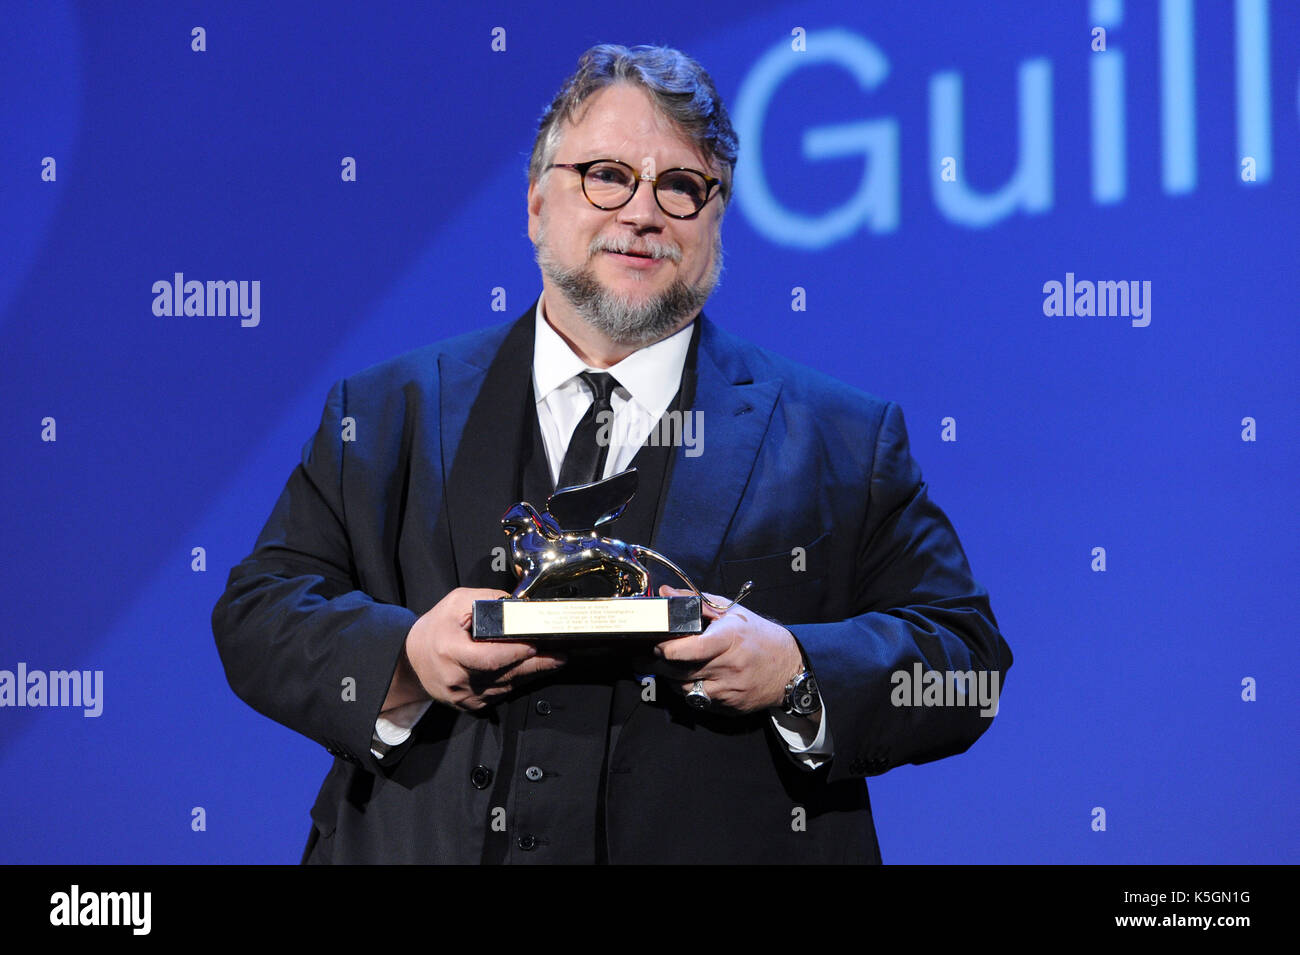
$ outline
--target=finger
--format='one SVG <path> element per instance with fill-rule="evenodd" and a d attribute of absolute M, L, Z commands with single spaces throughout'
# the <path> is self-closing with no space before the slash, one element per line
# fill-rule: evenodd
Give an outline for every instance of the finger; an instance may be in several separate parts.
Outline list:
<path fill-rule="evenodd" d="M 710 621 L 703 632 L 699 635 L 706 645 L 713 647 L 718 643 L 723 643 L 722 649 L 734 639 L 738 633 L 742 633 L 753 624 L 754 620 L 741 609 L 723 615 Z"/>
<path fill-rule="evenodd" d="M 491 670 L 466 670 L 466 677 L 468 684 L 476 693 L 501 686 L 511 684 L 520 679 L 525 679 L 543 672 L 559 668 L 566 662 L 567 658 L 561 654 L 551 653 L 540 653 L 521 662 Z"/>
<path fill-rule="evenodd" d="M 523 661 L 538 655 L 538 649 L 532 644 L 516 642 L 499 642 L 492 641 L 471 643 L 460 652 L 458 662 L 468 671 L 488 672 L 503 671 Z"/>
<path fill-rule="evenodd" d="M 522 679 L 541 673 L 557 669 L 563 666 L 567 662 L 567 658 L 564 654 L 552 653 L 540 653 L 535 656 L 525 660 L 507 669 L 497 678 L 499 682 L 504 682 Z"/>
<path fill-rule="evenodd" d="M 674 663 L 698 663 L 707 661 L 709 657 L 703 648 L 701 641 L 701 635 L 692 635 L 665 640 L 656 645 L 653 651 L 654 656 L 662 660 Z"/>
<path fill-rule="evenodd" d="M 499 695 L 503 692 L 509 692 L 511 681 L 501 680 L 499 673 L 470 672 L 464 682 L 475 697 L 486 697 Z"/>
<path fill-rule="evenodd" d="M 699 678 L 699 664 L 692 662 L 678 662 L 663 660 L 653 660 L 645 662 L 637 672 L 649 673 L 675 683 Z"/>
<path fill-rule="evenodd" d="M 713 624 L 703 634 L 687 636 L 664 641 L 656 646 L 654 654 L 666 660 L 677 662 L 690 662 L 700 665 L 710 662 L 727 649 L 731 638 L 729 630 L 716 630 Z"/>
<path fill-rule="evenodd" d="M 707 592 L 701 592 L 700 608 L 702 617 L 710 621 L 719 619 L 725 615 L 735 603 L 732 599 Z M 687 589 L 675 588 L 663 584 L 660 589 L 660 596 L 694 596 L 694 592 Z"/>
<path fill-rule="evenodd" d="M 462 595 L 471 600 L 480 599 L 498 599 L 509 596 L 509 592 L 494 588 L 462 588 Z"/>

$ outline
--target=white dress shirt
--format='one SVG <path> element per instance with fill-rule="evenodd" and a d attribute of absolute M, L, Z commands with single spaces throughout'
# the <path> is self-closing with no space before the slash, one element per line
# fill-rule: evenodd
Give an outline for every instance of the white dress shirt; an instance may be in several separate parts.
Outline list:
<path fill-rule="evenodd" d="M 667 338 L 638 350 L 607 369 L 587 367 L 545 319 L 544 301 L 540 297 L 535 314 L 533 386 L 540 429 L 553 482 L 557 480 L 572 434 L 592 403 L 592 394 L 579 375 L 585 371 L 605 371 L 620 383 L 611 396 L 612 419 L 609 426 L 610 445 L 602 478 L 626 469 L 675 397 L 681 381 L 693 329 L 693 323 Z M 811 769 L 821 765 L 832 752 L 825 708 L 818 719 L 788 716 L 781 710 L 772 710 L 773 724 L 794 758 Z M 371 750 L 379 758 L 405 741 L 433 701 L 416 701 L 390 710 L 378 718 Z"/>

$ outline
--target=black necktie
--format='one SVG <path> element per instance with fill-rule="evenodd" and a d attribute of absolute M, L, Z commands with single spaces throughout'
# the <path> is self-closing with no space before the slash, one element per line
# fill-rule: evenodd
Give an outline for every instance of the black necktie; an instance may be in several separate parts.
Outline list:
<path fill-rule="evenodd" d="M 613 413 L 610 398 L 619 383 L 608 373 L 583 371 L 580 375 L 592 393 L 594 400 L 572 435 L 561 467 L 557 488 L 586 484 L 602 479 L 611 439 Z"/>

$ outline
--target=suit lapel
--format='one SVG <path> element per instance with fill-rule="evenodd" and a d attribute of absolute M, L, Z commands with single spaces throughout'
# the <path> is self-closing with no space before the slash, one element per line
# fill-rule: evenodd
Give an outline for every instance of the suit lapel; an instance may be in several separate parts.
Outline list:
<path fill-rule="evenodd" d="M 692 411 L 697 417 L 697 448 L 688 456 L 686 447 L 677 448 L 664 510 L 652 545 L 695 576 L 696 586 L 710 586 L 726 533 L 744 494 L 782 385 L 778 379 L 755 382 L 752 375 L 738 360 L 734 342 L 701 315 L 701 337 L 697 366 L 697 379 Z"/>
<path fill-rule="evenodd" d="M 651 545 L 687 571 L 700 589 L 717 588 L 721 573 L 715 573 L 725 536 L 742 499 L 769 424 L 781 386 L 779 378 L 757 382 L 740 360 L 741 343 L 722 332 L 701 314 L 700 342 L 696 366 L 695 394 L 690 407 L 702 417 L 703 430 L 696 433 L 700 453 L 689 457 L 684 446 L 676 449 L 665 502 Z M 616 687 L 611 720 L 610 753 L 615 752 L 627 724 L 640 708 L 642 687 L 638 681 L 621 681 Z M 729 600 L 736 594 L 721 594 Z"/>
<path fill-rule="evenodd" d="M 506 544 L 499 519 L 520 495 L 521 451 L 536 412 L 532 397 L 534 314 L 532 307 L 512 326 L 487 366 L 446 354 L 439 355 L 443 472 L 447 475 L 446 505 L 458 584 L 462 586 L 495 587 L 509 591 L 516 583 L 510 570 L 492 571 L 492 549 Z"/>

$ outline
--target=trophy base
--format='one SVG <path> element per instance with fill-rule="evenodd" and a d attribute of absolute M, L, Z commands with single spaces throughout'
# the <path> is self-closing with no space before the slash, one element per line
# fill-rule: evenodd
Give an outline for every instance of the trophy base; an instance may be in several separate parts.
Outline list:
<path fill-rule="evenodd" d="M 657 641 L 673 637 L 699 634 L 703 629 L 699 596 L 633 597 L 475 600 L 473 608 L 472 639 L 479 641 L 622 643 L 634 640 Z"/>

